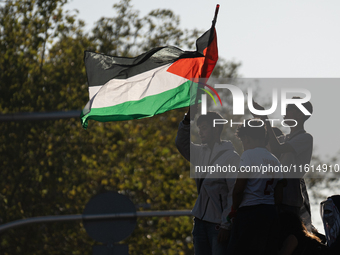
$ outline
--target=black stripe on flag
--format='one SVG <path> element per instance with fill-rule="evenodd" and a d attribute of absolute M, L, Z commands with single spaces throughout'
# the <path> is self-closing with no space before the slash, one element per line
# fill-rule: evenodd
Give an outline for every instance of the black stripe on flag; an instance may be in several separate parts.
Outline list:
<path fill-rule="evenodd" d="M 103 85 L 112 79 L 126 79 L 142 73 L 170 63 L 172 63 L 179 59 L 186 58 L 190 58 L 203 57 L 203 50 L 208 47 L 209 43 L 210 32 L 214 33 L 214 29 L 208 29 L 196 42 L 196 51 L 184 51 L 176 47 L 170 46 L 155 48 L 134 58 L 111 56 L 99 53 L 89 51 L 85 51 L 84 58 L 88 82 L 88 86 L 96 86 Z"/>

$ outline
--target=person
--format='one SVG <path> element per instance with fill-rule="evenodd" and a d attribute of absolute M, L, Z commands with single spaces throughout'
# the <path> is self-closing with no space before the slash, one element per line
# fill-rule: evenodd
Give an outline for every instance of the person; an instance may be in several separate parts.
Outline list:
<path fill-rule="evenodd" d="M 279 170 L 281 165 L 278 159 L 266 149 L 266 130 L 263 124 L 260 120 L 247 120 L 237 128 L 236 136 L 241 140 L 244 150 L 240 160 L 239 174 L 236 180 L 233 193 L 233 201 L 231 213 L 228 215 L 228 219 L 233 222 L 233 226 L 228 248 L 227 255 L 240 254 L 275 254 L 277 246 L 277 215 L 275 205 L 281 203 L 283 191 L 282 173 Z"/>
<path fill-rule="evenodd" d="M 227 178 L 227 174 L 223 174 L 223 178 L 208 178 L 209 176 L 205 176 L 197 175 L 195 179 L 197 188 L 198 196 L 194 207 L 191 212 L 194 217 L 194 227 L 192 232 L 194 245 L 194 251 L 196 255 L 209 255 L 226 254 L 228 232 L 230 228 L 226 218 L 230 211 L 232 198 L 231 197 L 235 179 Z M 240 158 L 230 141 L 221 141 L 221 135 L 223 126 L 219 125 L 213 126 L 213 119 L 223 119 L 219 113 L 215 112 L 207 112 L 207 114 L 199 116 L 196 122 L 198 127 L 201 144 L 195 144 L 190 141 L 190 120 L 194 118 L 194 114 L 190 117 L 190 108 L 183 120 L 180 122 L 176 139 L 176 145 L 180 153 L 195 166 L 207 166 L 211 165 L 230 166 L 238 167 Z"/>
<path fill-rule="evenodd" d="M 309 232 L 306 228 L 304 224 L 299 216 L 292 212 L 284 212 L 279 215 L 279 250 L 278 255 L 304 255 L 302 254 L 311 255 L 321 255 L 328 254 L 328 249 L 320 240 L 317 236 Z"/>
<path fill-rule="evenodd" d="M 318 232 L 316 228 L 312 225 L 311 220 L 311 212 L 309 198 L 307 190 L 305 183 L 303 179 L 301 179 L 300 182 L 301 190 L 303 198 L 303 203 L 300 209 L 299 215 L 303 220 L 305 225 L 308 230 L 308 231 L 312 232 L 317 235 L 317 236 L 323 240 L 324 240 L 322 236 Z M 282 131 L 277 127 L 272 127 L 273 130 L 276 137 L 280 143 L 284 142 L 285 137 Z M 270 152 L 271 150 L 269 143 L 267 144 L 267 148 Z M 280 154 L 276 155 L 279 159 L 280 155 Z"/>
<path fill-rule="evenodd" d="M 294 104 L 288 104 L 286 108 L 286 114 L 284 117 L 285 123 L 290 126 L 290 134 L 283 136 L 283 142 L 280 142 L 275 135 L 270 121 L 267 116 L 255 116 L 260 118 L 265 122 L 268 133 L 270 147 L 273 154 L 279 156 L 279 159 L 282 165 L 285 166 L 296 168 L 299 175 L 288 176 L 287 180 L 287 184 L 284 190 L 282 203 L 279 208 L 280 212 L 292 212 L 300 216 L 307 209 L 308 214 L 302 219 L 310 232 L 312 224 L 311 226 L 310 208 L 307 189 L 303 178 L 304 172 L 300 173 L 299 167 L 308 167 L 311 161 L 313 146 L 313 139 L 312 135 L 306 132 L 304 126 L 305 122 L 309 119 L 310 115 L 306 115 Z M 313 107 L 309 101 L 301 104 L 311 115 L 313 112 Z M 254 108 L 262 111 L 264 108 L 255 102 L 253 102 Z M 293 99 L 300 99 L 300 97 L 293 97 Z M 304 206 L 305 209 L 301 210 Z"/>
<path fill-rule="evenodd" d="M 333 195 L 320 203 L 320 210 L 326 236 L 327 244 L 328 249 L 329 247 L 329 254 L 333 255 L 340 254 L 340 199 L 340 195 Z"/>

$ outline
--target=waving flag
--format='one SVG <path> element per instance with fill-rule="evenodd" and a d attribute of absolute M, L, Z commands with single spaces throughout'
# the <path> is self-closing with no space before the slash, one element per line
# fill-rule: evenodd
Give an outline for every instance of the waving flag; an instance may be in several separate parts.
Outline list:
<path fill-rule="evenodd" d="M 196 40 L 196 51 L 184 51 L 178 48 L 170 46 L 156 48 L 134 58 L 127 58 L 112 56 L 86 51 L 84 58 L 89 88 L 89 101 L 84 108 L 80 117 L 83 127 L 86 129 L 88 125 L 88 120 L 95 120 L 103 122 L 112 121 L 118 121 L 150 117 L 171 110 L 188 106 L 190 105 L 190 87 L 192 84 L 192 79 L 199 78 L 208 78 L 211 74 L 216 64 L 218 57 L 217 41 L 215 27 L 214 21 L 212 27 Z"/>

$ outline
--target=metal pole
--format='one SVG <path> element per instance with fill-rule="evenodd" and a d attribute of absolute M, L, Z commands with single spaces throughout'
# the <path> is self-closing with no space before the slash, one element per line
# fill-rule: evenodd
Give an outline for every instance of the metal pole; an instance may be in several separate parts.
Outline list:
<path fill-rule="evenodd" d="M 131 218 L 138 217 L 153 217 L 176 216 L 192 216 L 191 211 L 187 210 L 181 210 L 177 211 L 144 211 L 133 213 L 118 213 L 108 214 L 88 215 L 84 215 L 80 214 L 76 215 L 70 215 L 50 216 L 46 216 L 36 217 L 18 220 L 0 225 L 0 233 L 9 229 L 25 225 L 37 223 L 57 222 L 64 221 L 86 220 L 111 219 Z"/>
<path fill-rule="evenodd" d="M 49 112 L 42 112 L 22 113 L 4 114 L 0 115 L 0 122 L 21 121 L 34 121 L 49 120 L 53 120 L 71 118 L 79 118 L 82 111 L 78 110 L 71 110 L 69 111 Z"/>

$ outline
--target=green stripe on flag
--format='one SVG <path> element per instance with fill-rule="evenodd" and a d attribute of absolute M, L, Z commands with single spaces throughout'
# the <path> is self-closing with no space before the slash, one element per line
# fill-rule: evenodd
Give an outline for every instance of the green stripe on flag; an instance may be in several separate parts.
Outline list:
<path fill-rule="evenodd" d="M 184 107 L 187 107 L 195 101 L 197 90 L 197 84 L 189 80 L 176 88 L 155 95 L 149 96 L 137 101 L 128 101 L 118 105 L 100 108 L 91 108 L 90 112 L 85 115 L 81 114 L 81 122 L 84 129 L 86 129 L 88 125 L 88 120 L 94 120 L 102 122 L 138 119 L 149 117 L 166 112 L 167 111 Z M 190 97 L 190 91 L 192 95 Z"/>

